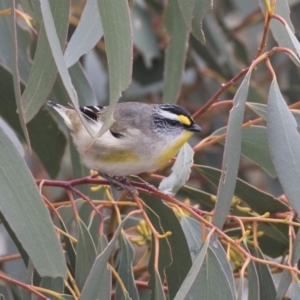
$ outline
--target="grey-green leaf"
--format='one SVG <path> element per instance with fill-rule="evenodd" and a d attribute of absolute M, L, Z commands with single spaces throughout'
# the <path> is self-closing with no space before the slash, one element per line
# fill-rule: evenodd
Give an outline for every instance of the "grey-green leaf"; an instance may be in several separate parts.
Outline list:
<path fill-rule="evenodd" d="M 163 239 L 159 239 L 159 271 L 162 282 L 164 280 L 164 276 L 165 274 L 168 286 L 169 297 L 173 299 L 187 274 L 192 264 L 188 245 L 181 226 L 177 218 L 172 209 L 171 209 L 161 201 L 150 196 L 143 195 L 142 199 L 147 206 L 146 210 L 148 216 L 156 230 L 161 234 L 163 234 L 168 231 L 172 231 L 172 235 Z M 149 282 L 152 289 L 154 290 L 158 287 L 155 286 L 155 271 L 153 267 L 153 262 L 154 256 L 153 249 L 155 249 L 154 245 L 152 245 L 152 250 L 148 269 L 150 274 L 150 278 Z"/>
<path fill-rule="evenodd" d="M 276 299 L 282 299 L 284 296 L 292 280 L 291 272 L 288 270 L 283 270 L 280 281 L 278 286 L 277 291 Z M 293 266 L 298 263 L 298 262 L 300 258 L 300 230 L 298 230 L 296 237 L 293 244 L 292 254 L 291 265 Z M 298 284 L 293 287 L 299 289 L 299 285 Z M 294 281 L 293 284 L 295 284 Z"/>
<path fill-rule="evenodd" d="M 230 112 L 227 134 L 223 158 L 222 173 L 218 188 L 217 196 L 217 200 L 213 222 L 215 226 L 221 229 L 227 217 L 231 205 L 237 178 L 237 173 L 239 165 L 241 150 L 241 129 L 243 121 L 245 105 L 247 98 L 251 72 L 248 72 L 238 90 L 233 100 L 233 107 Z"/>
<path fill-rule="evenodd" d="M 40 27 L 37 47 L 32 67 L 23 96 L 25 116 L 26 123 L 28 122 L 33 118 L 45 101 L 54 83 L 57 73 L 56 65 L 53 59 L 53 54 L 49 46 L 44 26 L 40 26 Z M 59 49 L 64 43 L 66 37 L 68 26 L 69 8 L 70 4 L 69 1 L 52 0 L 50 3 L 53 15 L 55 25 L 54 29 L 59 40 L 58 45 Z M 40 3 L 33 3 L 34 6 L 38 7 Z"/>
<path fill-rule="evenodd" d="M 104 35 L 107 59 L 108 60 L 109 76 L 109 83 L 110 105 L 105 122 L 103 123 L 102 127 L 97 135 L 99 138 L 114 122 L 112 116 L 115 106 L 122 93 L 128 86 L 131 81 L 132 67 L 132 59 L 133 55 L 132 50 L 132 34 L 128 3 L 124 0 L 114 0 L 108 1 L 102 0 L 98 0 L 98 5 L 100 13 Z"/>
<path fill-rule="evenodd" d="M 192 26 L 192 34 L 203 44 L 205 44 L 205 37 L 202 29 L 202 25 L 203 19 L 207 13 L 211 11 L 213 5 L 213 1 L 211 0 L 195 0 L 193 11 Z"/>
<path fill-rule="evenodd" d="M 268 265 L 256 262 L 254 263 L 256 269 L 260 287 L 259 291 L 260 295 L 260 299 L 265 300 L 272 300 L 276 299 L 276 294 L 275 285 L 269 268 Z M 260 249 L 258 247 L 257 249 L 249 248 L 251 254 L 261 259 L 265 260 L 265 258 Z"/>
<path fill-rule="evenodd" d="M 89 125 L 87 121 L 83 116 L 80 111 L 78 104 L 78 100 L 76 92 L 72 84 L 71 78 L 65 63 L 59 40 L 55 29 L 55 25 L 48 0 L 40 0 L 41 11 L 43 19 L 43 25 L 45 28 L 46 35 L 51 51 L 56 66 L 63 83 L 65 89 L 69 98 L 72 101 L 73 105 L 85 127 L 92 136 L 91 130 Z"/>
<path fill-rule="evenodd" d="M 187 47 L 187 43 L 189 35 L 189 29 L 186 25 L 186 22 L 193 17 L 190 10 L 189 16 L 185 14 L 185 18 L 182 12 L 178 0 L 168 1 L 168 6 L 166 10 L 164 20 L 166 28 L 170 38 L 170 41 L 167 48 L 166 53 L 164 69 L 164 82 L 163 103 L 175 103 L 177 99 L 180 89 L 186 55 Z M 186 0 L 186 6 L 190 6 L 193 1 L 191 0 Z"/>
<path fill-rule="evenodd" d="M 297 128 L 297 124 L 282 95 L 279 89 L 277 82 L 273 80 L 270 88 L 268 102 L 268 119 L 267 123 L 268 139 L 272 160 L 282 187 L 284 192 L 293 208 L 294 208 L 299 215 L 300 211 L 300 204 L 299 197 L 300 189 L 299 185 L 300 179 L 300 155 L 299 151 L 300 147 L 300 137 Z"/>
<path fill-rule="evenodd" d="M 266 127 L 262 126 L 250 126 L 242 129 L 241 152 L 242 156 L 243 155 L 258 165 L 264 170 L 272 177 L 275 178 L 277 175 L 272 162 L 269 150 L 267 139 L 267 131 Z M 212 136 L 218 136 L 226 132 L 226 128 L 220 128 L 213 133 Z M 224 144 L 224 140 L 220 140 L 219 143 Z"/>
<path fill-rule="evenodd" d="M 76 249 L 76 253 L 77 253 L 76 257 L 75 280 L 80 290 L 82 289 L 90 272 L 92 266 L 95 260 L 96 256 L 96 249 L 92 238 L 85 224 L 80 219 L 77 223 L 78 239 Z"/>
<path fill-rule="evenodd" d="M 194 262 L 189 272 L 180 288 L 177 293 L 174 299 L 175 300 L 181 300 L 194 299 L 192 298 L 200 295 L 198 294 L 197 296 L 197 287 L 203 286 L 205 289 L 205 286 L 202 281 L 200 285 L 199 283 L 200 283 L 198 276 L 200 272 L 205 261 L 206 256 L 207 254 L 209 243 L 209 239 L 207 239 L 201 248 L 201 249 Z"/>
<path fill-rule="evenodd" d="M 131 8 L 131 18 L 133 33 L 133 41 L 134 45 L 142 54 L 145 65 L 149 68 L 152 66 L 152 60 L 160 55 L 155 35 L 153 31 L 153 27 L 150 16 L 148 11 L 144 9 L 137 4 Z"/>
<path fill-rule="evenodd" d="M 194 151 L 188 143 L 185 143 L 183 147 L 180 150 L 175 163 L 172 168 L 172 173 L 166 178 L 161 181 L 158 189 L 168 194 L 175 195 L 181 187 L 185 184 L 189 177 L 191 170 L 191 166 L 193 165 L 193 161 Z"/>
<path fill-rule="evenodd" d="M 133 274 L 133 268 L 134 250 L 131 244 L 125 234 L 121 232 L 119 242 L 120 240 L 120 248 L 118 266 L 117 270 L 120 277 L 128 293 L 128 296 L 133 300 L 139 300 L 139 297 Z M 122 299 L 123 293 L 121 288 L 118 282 L 116 286 L 116 290 L 115 299 Z"/>
<path fill-rule="evenodd" d="M 117 229 L 113 238 L 110 242 L 101 253 L 101 254 L 97 256 L 89 275 L 83 288 L 80 299 L 81 300 L 98 299 L 109 300 L 111 296 L 111 290 L 110 292 L 111 282 L 111 273 L 107 266 L 109 258 L 112 252 L 119 237 L 121 231 L 128 218 L 125 218 L 122 222 Z M 99 282 L 99 276 L 103 279 Z"/>
<path fill-rule="evenodd" d="M 32 176 L 23 160 L 6 135 L 0 130 L 0 159 L 1 163 L 0 170 L 0 209 L 2 213 L 24 248 L 32 260 L 35 267 L 41 276 L 62 277 L 66 278 L 67 272 L 64 255 L 60 244 L 56 236 L 49 214 L 45 206 Z"/>
<path fill-rule="evenodd" d="M 77 62 L 82 55 L 86 54 L 93 49 L 96 44 L 101 38 L 103 35 L 103 31 L 99 12 L 97 2 L 97 0 L 87 0 L 82 13 L 79 23 L 68 44 L 64 54 L 65 63 L 68 68 Z"/>

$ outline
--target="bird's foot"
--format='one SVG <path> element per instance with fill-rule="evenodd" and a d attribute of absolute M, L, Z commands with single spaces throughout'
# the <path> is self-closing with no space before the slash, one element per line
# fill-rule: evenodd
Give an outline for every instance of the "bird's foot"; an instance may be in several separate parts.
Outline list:
<path fill-rule="evenodd" d="M 132 186 L 130 180 L 123 176 L 114 176 L 112 177 L 106 174 L 105 173 L 102 177 L 108 180 L 116 189 L 121 190 L 126 190 L 130 192 L 128 193 L 135 194 L 139 195 L 138 194 L 137 188 Z"/>

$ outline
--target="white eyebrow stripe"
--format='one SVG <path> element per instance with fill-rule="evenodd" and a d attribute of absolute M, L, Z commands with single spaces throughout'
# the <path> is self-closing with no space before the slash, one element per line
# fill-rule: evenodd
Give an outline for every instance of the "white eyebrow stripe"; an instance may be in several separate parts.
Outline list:
<path fill-rule="evenodd" d="M 177 115 L 173 113 L 167 111 L 161 110 L 159 110 L 158 113 L 159 114 L 164 118 L 173 120 L 180 121 Z"/>
<path fill-rule="evenodd" d="M 97 106 L 92 106 L 98 111 L 100 111 L 99 107 Z"/>

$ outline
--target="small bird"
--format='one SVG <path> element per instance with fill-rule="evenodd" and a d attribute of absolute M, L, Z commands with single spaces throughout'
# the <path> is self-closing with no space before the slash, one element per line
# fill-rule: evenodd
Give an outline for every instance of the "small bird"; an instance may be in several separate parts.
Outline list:
<path fill-rule="evenodd" d="M 87 131 L 74 108 L 70 104 L 70 108 L 51 101 L 47 101 L 47 104 L 55 109 L 63 118 L 67 126 L 71 131 L 73 139 L 84 165 L 91 169 L 96 170 L 103 175 L 108 175 L 114 177 L 121 177 L 130 175 L 134 175 L 155 170 L 163 165 L 170 159 L 175 156 L 186 141 L 192 136 L 193 132 L 201 132 L 201 127 L 194 122 L 189 112 L 180 106 L 171 104 L 148 104 L 133 102 L 118 103 L 115 108 L 114 115 L 115 122 L 111 128 L 93 142 L 93 138 Z M 83 106 L 79 108 L 83 115 L 88 121 L 94 136 L 99 132 L 107 113 L 107 107 L 99 106 Z"/>

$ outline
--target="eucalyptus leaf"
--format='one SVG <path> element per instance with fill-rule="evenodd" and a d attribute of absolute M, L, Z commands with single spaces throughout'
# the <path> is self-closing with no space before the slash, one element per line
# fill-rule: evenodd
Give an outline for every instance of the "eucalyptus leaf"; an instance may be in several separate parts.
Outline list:
<path fill-rule="evenodd" d="M 235 96 L 233 100 L 233 107 L 230 112 L 227 133 L 223 158 L 221 178 L 219 182 L 217 196 L 217 201 L 215 209 L 214 220 L 213 222 L 215 226 L 221 229 L 223 226 L 228 214 L 231 205 L 237 178 L 237 172 L 239 165 L 241 150 L 241 129 L 243 121 L 245 105 L 247 98 L 251 72 L 248 71 Z"/>
<path fill-rule="evenodd" d="M 132 32 L 128 5 L 127 1 L 122 1 L 114 0 L 108 1 L 102 0 L 98 0 L 98 6 L 100 13 L 104 35 L 106 52 L 109 71 L 109 84 L 110 104 L 105 121 L 97 135 L 98 138 L 109 129 L 114 122 L 113 116 L 113 112 L 118 100 L 120 97 L 122 92 L 127 88 L 131 81 L 132 69 L 132 59 L 133 55 L 132 50 Z"/>
<path fill-rule="evenodd" d="M 273 80 L 269 91 L 268 108 L 268 119 L 267 123 L 268 139 L 272 160 L 282 187 L 282 188 L 290 203 L 297 213 L 300 213 L 300 208 L 299 195 L 300 191 L 299 187 L 300 177 L 300 156 L 299 152 L 300 146 L 300 137 L 297 129 L 297 125 L 296 121 L 288 107 L 279 89 L 277 82 Z"/>
<path fill-rule="evenodd" d="M 185 184 L 189 177 L 193 163 L 194 151 L 188 143 L 185 143 L 182 147 L 179 152 L 175 163 L 172 168 L 172 173 L 168 177 L 164 179 L 160 182 L 159 189 L 167 194 L 175 195 L 181 187 Z"/>
<path fill-rule="evenodd" d="M 189 34 L 189 29 L 185 24 L 191 22 L 192 14 L 192 10 L 189 9 L 182 11 L 178 0 L 173 1 L 169 1 L 165 12 L 164 21 L 170 40 L 166 52 L 164 71 L 164 82 L 163 103 L 175 103 L 178 97 L 180 90 L 180 86 L 186 57 L 187 45 Z M 185 7 L 191 7 L 193 0 L 186 0 L 184 6 Z"/>
<path fill-rule="evenodd" d="M 202 23 L 205 16 L 208 13 L 212 10 L 213 5 L 213 1 L 211 0 L 195 0 L 193 11 L 192 26 L 192 34 L 203 44 L 205 44 L 205 38 L 204 33 L 202 29 Z"/>
<path fill-rule="evenodd" d="M 25 118 L 26 122 L 28 122 L 34 117 L 45 101 L 53 86 L 57 74 L 57 70 L 53 58 L 53 52 L 49 46 L 44 26 L 42 24 L 39 29 L 38 38 L 38 42 L 31 71 L 23 95 Z M 68 27 L 69 8 L 70 4 L 69 1 L 50 0 L 51 11 L 49 6 L 48 8 L 50 13 L 53 11 L 54 22 L 52 23 L 53 29 L 57 38 L 57 47 L 61 48 L 65 41 Z M 35 3 L 31 3 L 35 11 L 38 10 L 40 4 L 36 0 Z"/>
<path fill-rule="evenodd" d="M 267 139 L 267 128 L 262 126 L 253 126 L 255 125 L 242 129 L 241 152 L 241 154 L 249 159 L 258 165 L 272 177 L 274 178 L 278 176 L 277 175 L 272 162 L 269 150 Z M 211 136 L 218 136 L 226 132 L 226 126 L 215 131 Z M 220 140 L 219 143 L 224 144 L 224 140 Z"/>
<path fill-rule="evenodd" d="M 161 201 L 150 196 L 144 195 L 142 198 L 146 205 L 146 212 L 151 222 L 157 231 L 161 234 L 171 231 L 172 234 L 168 237 L 159 239 L 159 273 L 162 281 L 166 278 L 168 286 L 169 297 L 173 299 L 178 291 L 179 288 L 191 267 L 192 263 L 188 244 L 181 226 L 177 218 L 172 209 L 171 209 Z M 157 280 L 153 264 L 154 258 L 154 245 L 152 245 L 151 250 L 150 262 L 148 266 L 148 270 L 150 274 L 150 278 L 149 283 L 152 290 L 156 290 L 156 280 Z"/>
<path fill-rule="evenodd" d="M 99 12 L 97 2 L 97 0 L 87 0 L 82 13 L 79 23 L 68 44 L 64 54 L 65 63 L 68 68 L 75 64 L 79 59 L 82 55 L 86 54 L 93 49 L 97 42 L 101 39 L 103 35 L 103 31 Z"/>
<path fill-rule="evenodd" d="M 25 163 L 7 136 L 3 132 L 0 128 L 0 161 L 1 159 L 0 175 L 0 209 L 6 220 L 29 256 L 32 260 L 37 272 L 42 276 L 60 277 L 67 278 L 67 273 L 66 264 L 61 246 L 56 236 L 50 217 L 49 213 L 40 195 L 35 182 Z"/>

